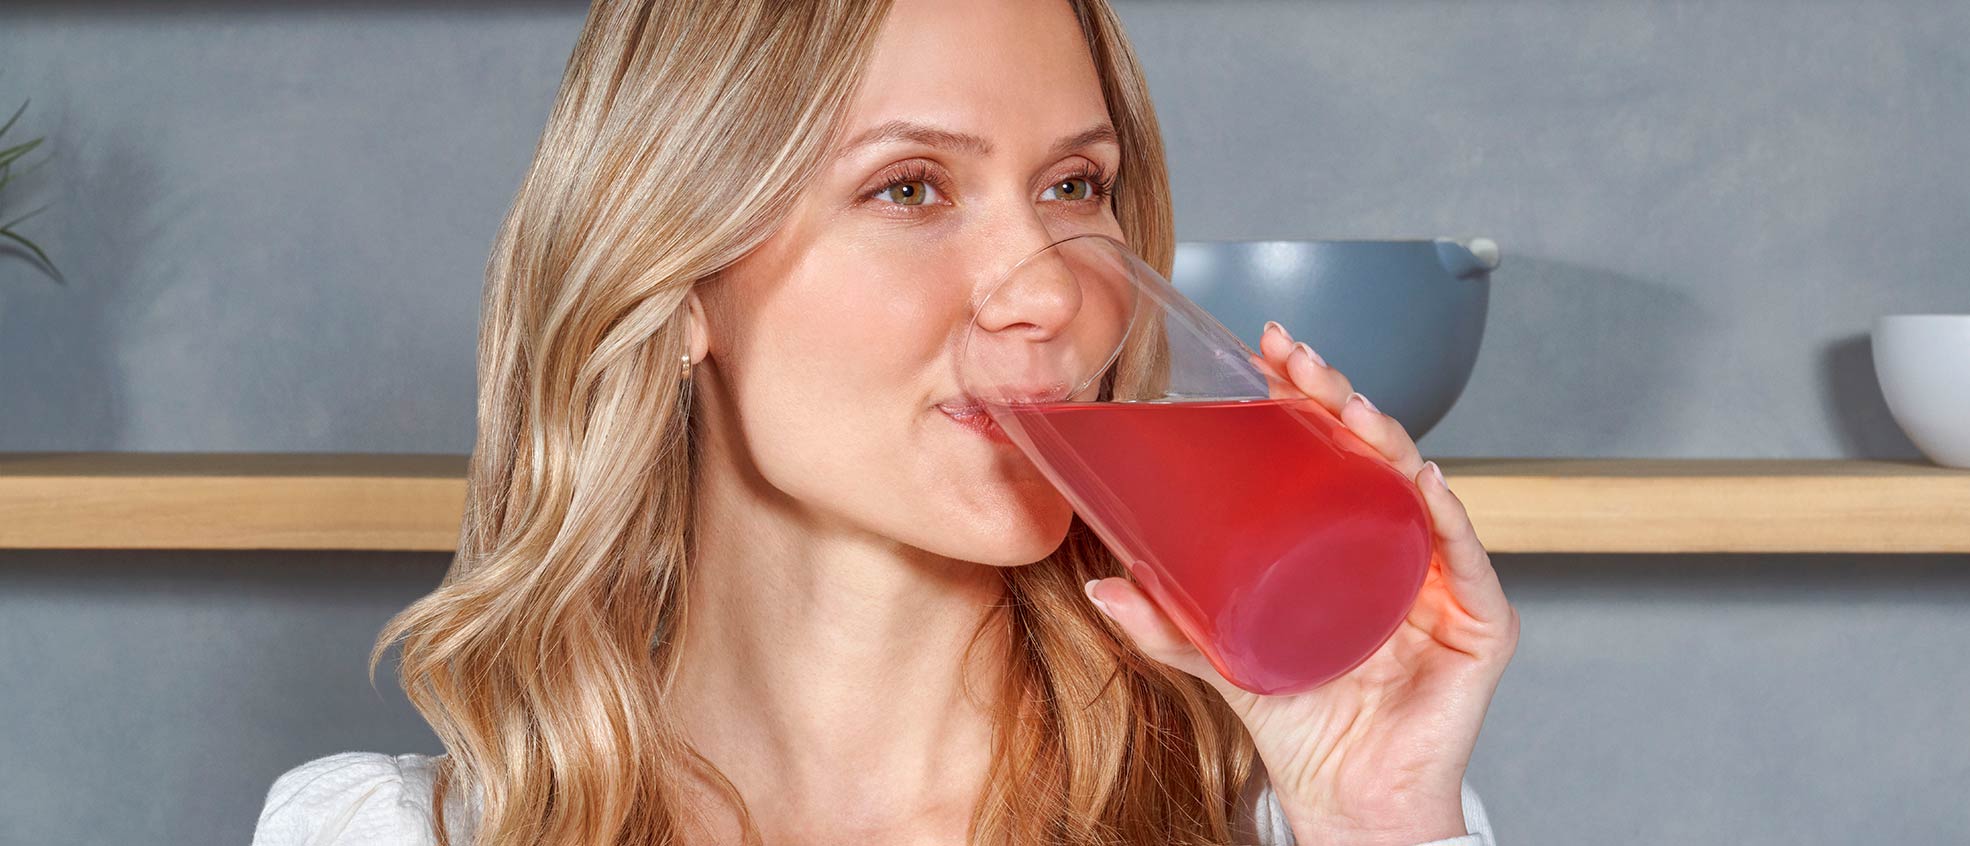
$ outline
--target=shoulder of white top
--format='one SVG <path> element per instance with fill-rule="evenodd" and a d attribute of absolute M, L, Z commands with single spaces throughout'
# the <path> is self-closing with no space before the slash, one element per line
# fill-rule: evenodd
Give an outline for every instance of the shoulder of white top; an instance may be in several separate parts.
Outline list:
<path fill-rule="evenodd" d="M 431 837 L 430 784 L 435 765 L 431 756 L 352 751 L 323 756 L 303 763 L 280 775 L 271 786 L 256 825 L 253 846 L 281 846 L 338 842 L 426 843 L 436 839 Z"/>

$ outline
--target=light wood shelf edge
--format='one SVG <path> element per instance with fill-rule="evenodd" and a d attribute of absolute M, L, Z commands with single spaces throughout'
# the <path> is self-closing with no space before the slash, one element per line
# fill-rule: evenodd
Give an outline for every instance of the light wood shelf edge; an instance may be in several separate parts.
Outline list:
<path fill-rule="evenodd" d="M 1749 553 L 1764 552 L 1970 553 L 1970 471 L 1899 461 L 1755 459 L 1553 459 L 1439 458 L 1487 548 L 1495 552 Z M 0 549 L 325 549 L 447 552 L 453 550 L 464 499 L 465 455 L 201 453 L 0 453 Z"/>

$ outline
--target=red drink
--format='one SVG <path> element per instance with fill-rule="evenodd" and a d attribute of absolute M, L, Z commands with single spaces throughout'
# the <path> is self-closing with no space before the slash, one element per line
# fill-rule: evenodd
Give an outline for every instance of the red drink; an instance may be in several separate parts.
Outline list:
<path fill-rule="evenodd" d="M 1312 688 L 1354 669 L 1384 643 L 1409 612 L 1427 573 L 1433 549 L 1430 517 L 1416 485 L 1311 399 L 1252 399 L 1187 402 L 1070 402 L 990 407 L 1004 429 L 1021 447 L 1046 459 L 1038 464 L 1102 538 L 1130 564 L 1135 579 L 1228 680 L 1247 690 L 1270 695 Z"/>

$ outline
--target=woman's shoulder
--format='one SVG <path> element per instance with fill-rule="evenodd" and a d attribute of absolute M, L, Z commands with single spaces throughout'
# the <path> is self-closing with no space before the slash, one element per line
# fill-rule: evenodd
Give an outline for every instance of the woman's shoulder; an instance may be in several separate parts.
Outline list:
<path fill-rule="evenodd" d="M 432 787 L 438 761 L 434 756 L 351 751 L 329 755 L 302 763 L 279 776 L 271 786 L 256 825 L 253 846 L 316 846 L 320 844 L 433 844 Z M 448 797 L 445 820 L 454 843 L 470 842 L 468 833 L 462 830 L 470 818 Z"/>
<path fill-rule="evenodd" d="M 1279 801 L 1264 771 L 1260 767 L 1246 784 L 1244 789 L 1239 834 L 1258 846 L 1297 846 Z M 1466 778 L 1461 785 L 1461 800 L 1467 835 L 1431 841 L 1414 846 L 1497 846 L 1487 813 L 1477 792 Z"/>

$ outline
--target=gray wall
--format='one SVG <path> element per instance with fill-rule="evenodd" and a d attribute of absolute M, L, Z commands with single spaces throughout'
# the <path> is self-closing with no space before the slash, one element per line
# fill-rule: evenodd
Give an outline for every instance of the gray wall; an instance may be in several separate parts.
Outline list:
<path fill-rule="evenodd" d="M 1876 313 L 1970 310 L 1970 4 L 1936 2 L 1389 2 L 1124 4 L 1166 126 L 1183 238 L 1491 236 L 1505 249 L 1483 354 L 1462 401 L 1422 444 L 1432 455 L 1912 457 L 1875 390 L 1864 332 Z M 56 153 L 0 215 L 55 203 L 23 228 L 56 256 L 65 286 L 0 255 L 0 412 L 0 451 L 127 450 L 466 452 L 472 443 L 473 341 L 481 269 L 494 231 L 533 145 L 583 11 L 580 3 L 78 2 L 0 8 L 0 107 L 34 98 L 20 130 L 49 137 Z M 1970 839 L 1970 668 L 1952 657 L 1970 633 L 1970 556 L 1499 556 L 1498 567 L 1525 620 L 1523 643 L 1493 706 L 1471 773 L 1506 843 L 1948 843 Z M 271 779 L 306 758 L 346 749 L 438 751 L 384 666 L 372 690 L 362 664 L 382 620 L 437 583 L 440 554 L 0 552 L 0 842 L 243 842 Z"/>

